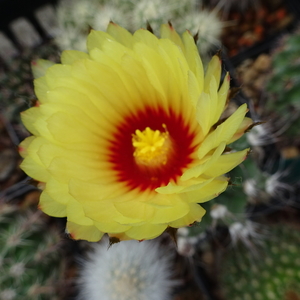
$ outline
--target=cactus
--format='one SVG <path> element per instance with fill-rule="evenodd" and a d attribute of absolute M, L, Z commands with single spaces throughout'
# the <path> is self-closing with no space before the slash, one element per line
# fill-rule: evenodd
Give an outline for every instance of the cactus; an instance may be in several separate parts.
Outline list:
<path fill-rule="evenodd" d="M 299 171 L 300 157 L 300 137 L 299 133 L 300 121 L 300 104 L 299 106 L 300 92 L 299 84 L 300 80 L 300 69 L 299 52 L 300 30 L 296 30 L 293 34 L 283 36 L 279 41 L 276 48 L 272 51 L 270 58 L 271 64 L 269 68 L 268 74 L 264 80 L 264 91 L 260 100 L 255 103 L 254 110 L 260 120 L 265 121 L 265 123 L 258 127 L 253 129 L 248 136 L 248 141 L 253 147 L 260 169 L 257 174 L 264 172 L 265 180 L 264 190 L 271 198 L 275 199 L 279 202 L 294 205 L 299 205 L 299 200 L 298 193 L 300 185 L 300 175 Z M 262 61 L 262 55 L 257 60 Z"/>
<path fill-rule="evenodd" d="M 276 167 L 268 173 L 274 173 L 278 171 L 284 171 L 286 166 L 290 168 L 292 164 L 290 160 L 299 157 L 300 138 L 298 129 L 300 124 L 299 122 L 300 108 L 299 103 L 300 91 L 299 87 L 300 77 L 300 65 L 298 55 L 300 48 L 298 44 L 300 40 L 300 30 L 296 30 L 293 34 L 285 35 L 278 41 L 270 55 L 262 54 L 250 65 L 241 66 L 239 72 L 245 94 L 253 100 L 253 111 L 259 120 L 266 121 L 261 126 L 253 129 L 248 136 L 249 142 L 252 146 L 258 147 L 261 153 L 267 151 L 266 146 L 274 144 L 268 152 L 274 153 L 278 148 L 281 154 L 277 156 L 281 161 L 281 168 Z"/>
<path fill-rule="evenodd" d="M 233 249 L 228 249 L 222 261 L 221 272 L 221 284 L 225 295 L 225 299 L 267 300 L 274 299 L 291 299 L 287 296 L 292 294 L 300 296 L 300 265 L 299 252 L 300 232 L 285 225 L 281 225 L 274 228 L 268 228 L 268 234 L 261 235 L 259 239 L 252 239 L 252 249 L 238 242 Z M 257 250 L 253 255 L 253 248 Z M 299 299 L 295 297 L 293 299 Z"/>
<path fill-rule="evenodd" d="M 3 300 L 27 300 L 36 300 L 59 299 L 57 285 L 63 281 L 64 262 L 60 257 L 61 238 L 58 229 L 49 224 L 49 219 L 41 212 L 33 208 L 21 209 L 16 206 L 3 205 L 0 209 L 0 264 L 1 268 L 0 281 L 0 299 Z"/>
<path fill-rule="evenodd" d="M 221 46 L 219 40 L 224 23 L 218 18 L 217 11 L 201 10 L 198 6 L 197 0 L 189 1 L 173 1 L 169 0 L 162 2 L 158 0 L 151 1 L 123 0 L 108 1 L 92 0 L 87 5 L 85 0 L 75 0 L 71 5 L 66 1 L 62 1 L 58 7 L 57 14 L 60 33 L 56 39 L 57 44 L 62 50 L 67 49 L 74 49 L 82 51 L 86 51 L 86 36 L 91 28 L 98 30 L 105 30 L 110 20 L 133 32 L 141 28 L 146 28 L 148 22 L 156 34 L 159 32 L 160 25 L 170 20 L 179 33 L 189 29 L 194 34 L 198 34 L 198 47 L 202 55 L 206 55 L 210 49 Z"/>
<path fill-rule="evenodd" d="M 280 139 L 283 139 L 287 142 L 281 141 L 281 143 L 292 145 L 300 146 L 299 128 L 300 126 L 300 106 L 299 102 L 300 96 L 300 62 L 299 58 L 300 44 L 300 31 L 299 29 L 292 34 L 284 36 L 275 50 L 272 55 L 272 71 L 266 85 L 267 98 L 266 101 L 266 113 L 273 117 L 272 120 L 273 120 L 272 124 L 277 128 L 279 124 L 285 124 L 285 131 L 280 135 Z"/>
<path fill-rule="evenodd" d="M 104 240 L 99 243 L 89 243 L 92 248 L 88 253 L 88 258 L 82 259 L 82 266 L 79 275 L 78 285 L 79 293 L 78 299 L 103 300 L 111 300 L 115 299 L 124 300 L 144 300 L 171 299 L 171 292 L 177 282 L 173 278 L 171 265 L 174 252 L 166 248 L 159 244 L 158 240 L 138 242 L 136 241 L 126 241 L 108 246 L 108 241 Z"/>
<path fill-rule="evenodd" d="M 257 8 L 260 6 L 260 0 L 254 0 L 256 1 L 250 0 L 239 1 L 237 0 L 210 0 L 208 1 L 210 5 L 215 6 L 217 5 L 222 7 L 223 8 L 225 12 L 227 12 L 233 9 L 237 9 L 241 11 L 242 12 L 252 7 Z"/>

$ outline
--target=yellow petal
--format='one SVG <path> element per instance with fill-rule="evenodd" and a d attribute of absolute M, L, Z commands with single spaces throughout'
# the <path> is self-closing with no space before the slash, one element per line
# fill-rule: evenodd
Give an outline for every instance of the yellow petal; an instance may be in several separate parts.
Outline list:
<path fill-rule="evenodd" d="M 70 194 L 78 201 L 83 204 L 87 202 L 94 202 L 97 206 L 97 204 L 102 205 L 101 201 L 110 198 L 114 198 L 126 193 L 128 191 L 121 185 L 114 185 L 114 181 L 113 178 L 108 179 L 105 184 L 96 183 L 92 183 L 87 181 L 80 180 L 75 178 L 71 178 L 68 185 Z M 111 203 L 109 204 L 102 204 L 108 208 L 113 208 L 112 201 L 108 201 Z M 102 210 L 106 208 L 101 206 Z M 116 211 L 113 212 L 116 213 Z"/>
<path fill-rule="evenodd" d="M 46 191 L 43 191 L 41 194 L 39 202 L 39 208 L 45 213 L 51 216 L 56 217 L 66 217 L 67 215 L 66 206 L 63 204 L 57 202 L 52 198 L 50 197 Z"/>
<path fill-rule="evenodd" d="M 49 90 L 49 88 L 47 82 L 46 77 L 41 77 L 34 80 L 34 90 L 37 97 L 40 103 L 45 103 L 48 101 L 47 97 L 47 93 Z"/>
<path fill-rule="evenodd" d="M 135 41 L 137 42 L 141 42 L 145 44 L 149 47 L 155 49 L 159 48 L 158 47 L 158 41 L 159 41 L 157 37 L 149 31 L 145 29 L 140 29 L 136 31 L 135 31 L 133 35 Z"/>
<path fill-rule="evenodd" d="M 209 83 L 208 81 L 209 86 L 208 89 L 208 93 L 202 93 L 198 101 L 197 106 L 197 119 L 202 129 L 203 135 L 207 135 L 213 125 L 218 121 L 219 117 L 217 113 L 216 108 L 218 105 L 218 93 L 217 95 L 218 86 L 216 80 L 214 76 L 211 76 Z"/>
<path fill-rule="evenodd" d="M 178 193 L 184 189 L 186 187 L 178 185 L 177 185 L 171 182 L 170 182 L 165 186 L 154 189 L 159 193 L 164 194 L 171 194 Z"/>
<path fill-rule="evenodd" d="M 92 219 L 86 216 L 84 210 L 84 206 L 74 199 L 71 199 L 71 201 L 69 201 L 66 208 L 68 218 L 68 222 L 69 221 L 73 222 L 79 225 L 86 226 L 92 226 L 94 223 Z"/>
<path fill-rule="evenodd" d="M 249 148 L 242 151 L 235 152 L 221 155 L 214 163 L 209 166 L 211 167 L 207 169 L 204 173 L 204 175 L 213 177 L 217 177 L 224 174 L 228 173 L 230 171 L 245 160 L 250 149 Z"/>
<path fill-rule="evenodd" d="M 104 43 L 101 48 L 101 51 L 112 59 L 119 64 L 123 63 L 122 62 L 123 57 L 126 55 L 135 56 L 133 51 L 132 50 L 132 49 L 126 47 L 117 41 L 111 40 L 111 41 Z"/>
<path fill-rule="evenodd" d="M 210 105 L 213 106 L 210 110 L 211 111 L 210 122 L 210 126 L 212 126 L 219 120 L 220 116 L 217 109 L 216 109 L 218 106 L 218 99 L 219 101 L 218 94 L 218 90 L 219 84 L 216 79 L 215 76 L 211 76 L 211 78 L 209 82 L 209 89 L 210 101 Z"/>
<path fill-rule="evenodd" d="M 68 185 L 57 181 L 55 178 L 51 177 L 50 177 L 46 184 L 45 191 L 51 198 L 55 199 L 55 201 L 65 206 L 66 206 L 69 201 L 71 200 L 68 191 Z"/>
<path fill-rule="evenodd" d="M 218 104 L 216 108 L 216 115 L 220 118 L 225 108 L 227 100 L 229 90 L 230 86 L 230 76 L 228 72 L 227 72 L 225 76 L 222 84 L 218 92 Z"/>
<path fill-rule="evenodd" d="M 194 203 L 190 203 L 189 206 L 189 213 L 184 216 L 184 217 L 170 223 L 169 222 L 170 227 L 178 228 L 190 225 L 194 223 L 195 222 L 200 222 L 206 211 L 198 204 Z"/>
<path fill-rule="evenodd" d="M 87 181 L 96 181 L 100 177 L 105 175 L 99 169 L 81 165 L 77 163 L 67 159 L 63 157 L 54 157 L 51 162 L 47 169 L 51 175 L 59 181 L 63 183 L 68 183 L 71 178 Z"/>
<path fill-rule="evenodd" d="M 191 185 L 186 186 L 180 193 L 186 193 L 197 190 L 199 191 L 200 190 L 210 183 L 215 178 L 210 178 L 210 179 L 203 181 L 199 183 L 195 183 Z"/>
<path fill-rule="evenodd" d="M 225 142 L 228 144 L 230 140 L 238 129 L 244 118 L 247 111 L 247 106 L 248 105 L 244 104 L 238 108 L 230 117 L 207 136 L 199 148 L 198 153 L 198 158 L 200 159 L 204 157 L 207 153 L 218 146 L 221 142 Z"/>
<path fill-rule="evenodd" d="M 215 79 L 218 85 L 220 84 L 221 70 L 222 63 L 219 56 L 218 55 L 214 55 L 210 62 L 209 62 L 207 70 L 205 75 L 204 84 L 204 92 L 208 93 L 209 91 L 210 86 L 209 82 L 210 82 L 212 76 L 216 78 Z"/>
<path fill-rule="evenodd" d="M 55 64 L 54 62 L 47 60 L 42 59 L 38 59 L 37 61 L 32 62 L 31 66 L 34 78 L 38 78 L 44 76 L 46 72 L 46 70 L 50 67 Z"/>
<path fill-rule="evenodd" d="M 107 33 L 111 35 L 114 39 L 125 46 L 129 48 L 132 48 L 134 41 L 132 34 L 124 28 L 116 24 L 117 23 L 110 22 L 107 28 Z"/>
<path fill-rule="evenodd" d="M 31 137 L 28 137 L 20 143 L 19 148 L 19 152 L 22 157 L 25 158 L 28 154 L 27 150 L 29 146 L 33 141 L 36 138 L 33 136 L 29 136 Z"/>
<path fill-rule="evenodd" d="M 169 223 L 170 222 L 182 217 L 188 213 L 189 208 L 188 204 L 179 197 L 180 196 L 177 197 L 173 195 L 156 195 L 155 197 L 158 204 L 153 207 L 155 207 L 159 208 L 155 210 L 154 216 L 150 221 L 150 223 L 155 224 Z M 167 200 L 169 205 L 164 207 L 159 205 L 159 204 L 163 204 Z M 150 204 L 154 205 L 153 202 Z"/>
<path fill-rule="evenodd" d="M 240 125 L 236 132 L 233 136 L 229 141 L 228 144 L 232 143 L 241 137 L 246 131 L 249 127 L 249 126 L 253 124 L 253 120 L 251 118 L 245 117 L 241 124 Z"/>
<path fill-rule="evenodd" d="M 172 99 L 175 111 L 184 109 L 189 107 L 191 105 L 186 105 L 190 101 L 190 100 L 185 97 L 189 95 L 188 84 L 188 73 L 189 67 L 182 52 L 178 47 L 172 47 L 172 44 L 170 40 L 166 40 L 162 39 L 164 40 L 159 40 L 159 49 L 160 55 L 166 65 L 168 72 L 168 77 L 169 81 L 168 86 L 170 86 L 168 95 Z M 184 105 L 176 106 L 179 101 L 180 99 Z M 175 100 L 176 98 L 179 98 L 176 102 Z"/>
<path fill-rule="evenodd" d="M 209 159 L 205 162 L 197 165 L 188 169 L 182 174 L 181 179 L 181 180 L 185 181 L 190 179 L 192 178 L 196 178 L 203 174 L 206 170 L 210 168 L 210 167 L 221 155 L 223 153 L 226 146 L 226 143 L 221 141 L 217 148 Z"/>
<path fill-rule="evenodd" d="M 155 208 L 152 206 L 146 203 L 141 202 L 132 200 L 133 201 L 119 202 L 115 202 L 114 205 L 118 212 L 128 218 L 134 219 L 145 220 L 149 220 L 153 218 L 155 214 Z"/>
<path fill-rule="evenodd" d="M 41 165 L 35 161 L 32 157 L 28 156 L 22 161 L 21 165 L 20 163 L 20 168 L 28 175 L 38 181 L 45 182 L 49 179 L 49 174 L 47 170 Z"/>
<path fill-rule="evenodd" d="M 206 185 L 202 187 L 198 190 L 191 191 L 187 193 L 183 194 L 187 201 L 193 203 L 201 203 L 206 202 L 216 197 L 221 193 L 225 191 L 228 185 L 228 178 L 224 176 L 223 177 L 219 177 L 215 179 Z"/>
<path fill-rule="evenodd" d="M 45 167 L 48 168 L 52 162 L 54 158 L 59 157 L 65 157 L 65 159 L 81 166 L 95 168 L 100 167 L 104 167 L 108 165 L 107 163 L 102 163 L 98 160 L 99 154 L 91 152 L 86 153 L 81 151 L 69 151 L 69 150 L 49 142 L 45 142 L 43 145 L 42 144 L 37 152 L 38 156 Z"/>
<path fill-rule="evenodd" d="M 108 222 L 105 222 L 101 220 L 101 222 L 94 221 L 95 226 L 101 231 L 104 232 L 115 233 L 119 233 L 124 232 L 132 228 L 132 226 L 120 224 L 116 222 L 112 221 Z"/>
<path fill-rule="evenodd" d="M 85 215 L 97 222 L 96 226 L 99 228 L 102 226 L 106 228 L 109 226 L 112 228 L 122 228 L 122 225 L 140 224 L 144 221 L 137 215 L 134 219 L 123 216 L 114 206 L 114 201 L 117 201 L 118 197 L 122 198 L 122 194 L 125 194 L 126 196 L 124 201 L 136 198 L 133 193 L 132 196 L 121 189 L 120 190 L 120 186 L 101 185 L 92 184 L 78 180 L 72 179 L 71 178 L 69 186 L 70 194 L 77 200 L 84 205 L 84 209 Z M 115 232 L 119 232 L 119 229 L 111 229 Z"/>
<path fill-rule="evenodd" d="M 47 127 L 52 135 L 58 142 L 67 143 L 91 143 L 91 141 L 97 141 L 97 134 L 93 133 L 87 128 L 86 128 L 85 124 L 78 121 L 64 111 L 58 111 L 52 114 L 47 120 Z M 72 128 L 72 131 L 76 132 L 76 134 L 70 134 L 70 128 Z"/>
<path fill-rule="evenodd" d="M 184 49 L 184 46 L 180 36 L 178 34 L 172 25 L 168 24 L 162 24 L 160 30 L 161 38 L 165 39 L 169 39 L 170 40 L 182 49 Z"/>
<path fill-rule="evenodd" d="M 98 230 L 94 225 L 90 226 L 84 226 L 68 221 L 67 222 L 67 230 L 70 234 L 73 239 L 80 240 L 86 240 L 90 242 L 97 242 L 101 239 L 104 234 L 104 233 Z"/>
<path fill-rule="evenodd" d="M 139 52 L 144 54 L 141 62 L 153 87 L 157 90 L 162 101 L 165 101 L 166 97 L 166 90 L 169 86 L 168 75 L 169 77 L 168 69 L 165 64 L 164 60 L 162 58 L 157 52 L 152 49 L 141 43 L 137 43 L 135 46 L 135 52 Z"/>
<path fill-rule="evenodd" d="M 35 137 L 37 138 L 31 139 L 31 141 L 27 146 L 27 150 L 26 148 L 27 155 L 23 161 L 20 166 L 24 171 L 37 180 L 45 182 L 49 178 L 49 174 L 42 162 L 37 154 L 40 148 L 44 143 L 45 141 L 46 140 L 40 137 Z M 37 176 L 39 177 L 34 177 Z"/>
<path fill-rule="evenodd" d="M 115 40 L 111 35 L 106 32 L 91 30 L 90 34 L 88 36 L 87 41 L 87 45 L 88 51 L 90 51 L 95 48 L 101 49 L 103 45 L 110 42 L 115 41 Z"/>
<path fill-rule="evenodd" d="M 202 92 L 202 90 L 201 86 L 197 80 L 197 79 L 194 73 L 189 70 L 188 73 L 188 78 L 189 94 L 192 105 L 196 108 L 199 98 Z"/>
<path fill-rule="evenodd" d="M 70 65 L 74 63 L 76 61 L 81 59 L 85 59 L 89 58 L 89 55 L 87 53 L 75 50 L 66 50 L 62 52 L 61 56 L 61 60 L 62 64 L 66 64 Z"/>
<path fill-rule="evenodd" d="M 199 97 L 198 99 L 199 99 L 196 104 L 196 117 L 202 131 L 202 136 L 206 136 L 210 129 L 211 129 L 211 125 L 212 125 L 210 121 L 211 117 L 210 115 L 211 113 L 210 109 L 212 108 L 210 104 L 211 99 L 209 94 L 203 92 Z"/>
<path fill-rule="evenodd" d="M 168 226 L 165 224 L 159 224 L 155 225 L 151 224 L 145 224 L 145 225 L 133 227 L 127 231 L 126 230 L 126 235 L 131 238 L 134 239 L 139 240 L 152 239 L 162 234 Z"/>
<path fill-rule="evenodd" d="M 35 135 L 39 135 L 39 133 L 35 126 L 35 122 L 40 116 L 40 111 L 39 107 L 33 107 L 25 111 L 21 112 L 21 119 L 23 123 L 27 129 L 29 131 L 33 134 Z"/>
<path fill-rule="evenodd" d="M 57 64 L 47 69 L 46 75 L 45 77 L 47 85 L 49 88 L 50 89 L 54 89 L 54 88 L 59 86 L 63 86 L 63 81 L 62 83 L 61 78 L 69 78 L 71 77 L 71 73 L 72 67 L 69 65 L 65 65 Z"/>
<path fill-rule="evenodd" d="M 186 31 L 183 35 L 182 37 L 184 45 L 184 53 L 190 68 L 196 77 L 198 84 L 200 93 L 201 92 L 203 91 L 204 81 L 204 73 L 203 66 L 202 62 L 198 53 L 198 49 L 195 43 L 194 39 L 190 33 L 190 32 Z"/>

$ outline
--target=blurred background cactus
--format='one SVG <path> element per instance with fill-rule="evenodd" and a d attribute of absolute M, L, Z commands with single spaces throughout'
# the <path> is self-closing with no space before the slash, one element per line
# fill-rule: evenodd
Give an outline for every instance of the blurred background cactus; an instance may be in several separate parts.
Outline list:
<path fill-rule="evenodd" d="M 52 41 L 45 44 L 43 44 L 34 49 L 25 49 L 21 57 L 17 57 L 13 59 L 8 59 L 5 66 L 1 71 L 0 67 L 0 109 L 6 118 L 15 124 L 19 123 L 20 119 L 20 112 L 30 107 L 35 99 L 33 88 L 33 77 L 31 69 L 31 63 L 39 58 L 44 57 L 50 60 L 58 62 L 59 52 L 58 48 Z"/>
<path fill-rule="evenodd" d="M 105 30 L 109 21 L 115 22 L 133 32 L 140 28 L 146 28 L 149 24 L 155 33 L 159 33 L 160 25 L 169 21 L 173 24 L 177 31 L 182 33 L 188 29 L 195 35 L 198 33 L 198 45 L 200 53 L 206 56 L 209 50 L 216 49 L 221 47 L 220 39 L 222 28 L 227 24 L 222 21 L 218 15 L 218 9 L 212 10 L 201 8 L 201 2 L 196 0 L 190 1 L 186 0 L 182 1 L 174 0 L 169 0 L 162 2 L 158 0 L 149 1 L 145 0 L 133 0 L 129 1 L 121 0 L 108 1 L 104 0 L 92 0 L 88 2 L 81 0 L 67 1 L 69 0 L 62 0 L 57 8 L 58 22 L 60 33 L 55 40 L 62 50 L 67 49 L 74 49 L 86 51 L 85 39 L 90 29 Z"/>
<path fill-rule="evenodd" d="M 50 218 L 35 208 L 29 207 L 25 208 L 21 208 L 15 205 L 1 205 L 0 210 L 0 264 L 1 268 L 0 283 L 0 299 L 5 300 L 34 299 L 38 300 L 49 299 L 63 299 L 59 297 L 59 290 L 64 283 L 65 262 L 62 258 L 62 241 L 58 228 L 51 224 Z"/>
<path fill-rule="evenodd" d="M 276 48 L 272 53 L 271 59 L 272 61 L 272 70 L 269 78 L 266 84 L 266 113 L 272 113 L 272 119 L 273 123 L 280 121 L 285 124 L 285 131 L 282 132 L 282 137 L 280 142 L 283 143 L 283 135 L 286 144 L 290 145 L 292 144 L 300 148 L 299 132 L 300 124 L 300 71 L 300 61 L 299 57 L 300 49 L 300 28 L 292 34 L 286 35 L 280 39 Z"/>
<path fill-rule="evenodd" d="M 19 48 L 0 64 L 0 235 L 1 251 L 0 300 L 51 299 L 97 299 L 101 296 L 111 299 L 116 295 L 116 299 L 140 297 L 129 287 L 135 282 L 142 282 L 145 278 L 140 268 L 148 258 L 152 259 L 145 268 L 154 281 L 159 279 L 164 286 L 156 285 L 155 290 L 148 289 L 146 299 L 202 300 L 251 299 L 263 300 L 276 299 L 299 299 L 299 250 L 300 138 L 299 125 L 300 104 L 300 68 L 299 64 L 300 30 L 292 31 L 289 26 L 296 23 L 297 15 L 290 14 L 289 5 L 299 7 L 291 0 L 286 3 L 280 0 L 240 1 L 206 0 L 180 1 L 96 0 L 61 0 L 56 7 L 53 21 L 48 22 L 49 35 L 42 42 Z M 28 134 L 20 123 L 19 113 L 35 101 L 30 63 L 38 58 L 49 59 L 58 63 L 61 49 L 85 49 L 86 36 L 91 28 L 104 31 L 110 19 L 132 31 L 149 24 L 157 34 L 160 24 L 170 20 L 179 33 L 189 29 L 195 36 L 198 32 L 198 48 L 204 58 L 219 48 L 223 48 L 223 57 L 226 63 L 224 70 L 231 67 L 232 85 L 242 86 L 240 93 L 235 99 L 240 102 L 249 102 L 251 116 L 257 123 L 244 138 L 235 143 L 234 149 L 251 148 L 251 153 L 243 163 L 229 174 L 230 185 L 227 191 L 214 200 L 204 204 L 207 213 L 199 224 L 178 230 L 177 237 L 177 246 L 168 238 L 153 241 L 153 245 L 129 242 L 113 245 L 108 249 L 108 244 L 71 241 L 63 234 L 57 220 L 43 216 L 36 208 L 38 193 L 35 187 L 27 185 L 28 179 L 17 166 L 21 159 L 17 153 L 16 145 Z M 122 283 L 118 295 L 105 290 L 115 282 Z M 120 275 L 132 262 L 130 277 Z M 69 257 L 80 262 L 70 266 L 65 254 L 68 250 Z M 235 109 L 235 101 L 231 100 L 227 109 Z M 29 199 L 33 206 L 21 205 Z M 5 51 L 0 51 L 0 55 L 9 54 Z M 108 258 L 113 255 L 118 258 Z"/>
<path fill-rule="evenodd" d="M 90 243 L 91 248 L 87 253 L 87 257 L 81 260 L 81 264 L 78 281 L 79 285 L 79 299 L 84 300 L 88 299 L 93 300 L 110 300 L 114 299 L 125 300 L 152 300 L 163 299 L 168 300 L 172 299 L 172 290 L 181 283 L 174 279 L 174 258 L 175 254 L 174 247 L 166 246 L 162 246 L 162 238 L 150 241 L 139 242 L 137 241 L 126 241 L 108 246 L 108 239 L 104 238 L 100 243 Z M 165 241 L 169 240 L 165 238 Z"/>
<path fill-rule="evenodd" d="M 238 241 L 234 246 L 222 253 L 223 257 L 220 261 L 219 270 L 221 284 L 225 299 L 230 299 L 234 300 L 243 299 L 247 300 L 292 299 L 299 299 L 300 295 L 300 261 L 299 256 L 300 246 L 300 232 L 290 227 L 284 225 L 280 225 L 268 230 L 258 238 L 252 238 L 250 247 Z"/>

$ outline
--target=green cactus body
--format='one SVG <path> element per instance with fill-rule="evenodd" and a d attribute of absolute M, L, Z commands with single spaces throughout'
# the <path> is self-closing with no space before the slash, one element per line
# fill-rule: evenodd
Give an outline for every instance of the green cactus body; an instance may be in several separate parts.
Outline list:
<path fill-rule="evenodd" d="M 269 300 L 288 299 L 287 295 L 291 293 L 300 296 L 300 260 L 299 256 L 300 246 L 300 232 L 283 225 L 272 229 L 269 228 L 269 234 L 260 240 L 253 241 L 253 250 L 240 243 L 232 249 L 228 249 L 222 262 L 221 271 L 221 278 L 222 288 L 226 299 L 238 300 L 242 299 L 249 300 Z"/>
<path fill-rule="evenodd" d="M 16 207 L 8 206 L 3 206 L 0 210 L 0 300 L 38 300 L 57 299 L 57 285 L 62 278 L 64 265 L 59 256 L 61 254 L 59 251 L 61 238 L 56 228 L 50 227 L 43 214 L 39 211 L 35 209 L 27 209 L 23 211 Z"/>
<path fill-rule="evenodd" d="M 292 34 L 284 36 L 280 42 L 278 47 L 272 55 L 272 72 L 266 86 L 267 96 L 267 108 L 272 114 L 272 112 L 284 119 L 290 122 L 290 125 L 284 133 L 285 136 L 290 137 L 294 137 L 299 136 L 300 117 L 299 119 L 300 111 L 300 61 L 299 57 L 300 49 L 300 30 L 298 30 Z"/>

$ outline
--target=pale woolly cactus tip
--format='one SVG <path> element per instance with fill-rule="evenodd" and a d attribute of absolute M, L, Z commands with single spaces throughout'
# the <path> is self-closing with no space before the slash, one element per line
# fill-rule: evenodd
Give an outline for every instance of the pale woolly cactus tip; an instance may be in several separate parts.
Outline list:
<path fill-rule="evenodd" d="M 247 139 L 249 144 L 256 147 L 269 145 L 282 141 L 282 135 L 286 133 L 293 123 L 298 117 L 298 115 L 289 115 L 285 114 L 284 117 L 280 116 L 270 118 L 269 116 L 265 116 L 268 118 L 268 121 L 252 128 L 250 132 L 247 135 Z"/>
<path fill-rule="evenodd" d="M 177 240 L 177 250 L 180 255 L 184 256 L 189 257 L 193 256 L 196 252 L 196 246 L 199 241 L 199 238 L 197 237 L 179 236 Z"/>
<path fill-rule="evenodd" d="M 182 227 L 177 230 L 177 235 L 180 236 L 185 237 L 189 235 L 189 231 L 188 228 L 184 227 Z"/>
<path fill-rule="evenodd" d="M 254 253 L 256 253 L 256 247 L 254 243 L 253 244 L 254 239 L 256 244 L 258 244 L 263 238 L 267 233 L 265 229 L 260 224 L 250 221 L 246 221 L 244 222 L 236 222 L 232 223 L 229 227 L 229 231 L 231 238 L 232 242 L 234 246 L 238 244 L 238 242 L 242 242 L 246 247 Z"/>
<path fill-rule="evenodd" d="M 199 239 L 201 239 L 201 235 L 195 236 L 189 236 L 189 230 L 187 227 L 183 227 L 178 229 L 177 234 L 177 251 L 180 255 L 188 257 L 192 257 L 196 252 L 196 246 L 199 242 Z"/>
<path fill-rule="evenodd" d="M 278 198 L 279 197 L 282 199 L 288 200 L 289 195 L 293 194 L 295 188 L 292 183 L 290 184 L 286 182 L 282 182 L 282 179 L 286 176 L 288 171 L 284 171 L 278 171 L 274 174 L 270 176 L 267 178 L 265 188 L 267 193 L 274 197 Z"/>
<path fill-rule="evenodd" d="M 154 0 L 150 1 L 146 0 L 142 0 L 137 2 L 132 13 L 133 29 L 137 29 L 146 26 L 147 22 L 149 22 L 154 31 L 158 32 L 160 25 L 164 23 L 169 20 L 173 21 L 174 17 L 174 13 L 184 5 L 179 1 L 175 1 L 165 0 L 167 1 Z"/>
<path fill-rule="evenodd" d="M 18 298 L 16 298 L 17 296 L 16 291 L 12 289 L 5 289 L 2 291 L 0 291 L 0 299 L 3 300 L 13 300 Z"/>
<path fill-rule="evenodd" d="M 10 267 L 9 272 L 9 274 L 13 277 L 17 277 L 15 278 L 22 276 L 25 272 L 25 264 L 22 262 L 18 262 L 16 263 Z"/>
<path fill-rule="evenodd" d="M 213 219 L 224 219 L 230 214 L 226 206 L 221 204 L 214 204 L 211 209 L 210 214 Z"/>
<path fill-rule="evenodd" d="M 195 11 L 197 0 L 165 0 L 167 1 L 154 0 L 150 1 L 146 0 L 116 0 L 112 1 L 102 0 L 92 0 L 88 1 L 82 0 L 61 0 L 57 8 L 57 13 L 58 25 L 60 33 L 57 35 L 56 42 L 61 50 L 72 49 L 86 51 L 86 37 L 90 29 L 100 30 L 105 31 L 110 20 L 132 32 L 145 27 L 150 24 L 155 33 L 158 33 L 160 26 L 168 21 L 172 21 L 176 26 L 180 26 L 181 22 L 182 16 L 190 16 Z M 194 29 L 187 26 L 182 26 L 182 32 L 189 29 L 197 32 L 198 28 Z"/>
<path fill-rule="evenodd" d="M 274 143 L 275 139 L 272 134 L 268 129 L 266 125 L 264 124 L 262 124 L 258 126 L 253 127 L 247 136 L 247 139 L 250 145 L 253 146 L 261 146 L 270 144 Z"/>
<path fill-rule="evenodd" d="M 87 1 L 79 0 L 71 0 L 73 1 L 65 0 L 60 0 L 57 10 L 57 14 L 59 26 L 65 26 L 66 24 L 70 24 L 70 26 L 81 28 L 87 27 L 89 22 L 93 17 L 100 5 L 98 0 L 91 0 Z"/>
<path fill-rule="evenodd" d="M 70 49 L 87 52 L 86 45 L 86 40 L 87 32 L 83 32 L 81 29 L 71 25 L 67 25 L 65 26 L 61 26 L 60 29 L 60 34 L 56 37 L 55 41 L 58 46 L 61 50 L 69 50 L 71 50 Z"/>
<path fill-rule="evenodd" d="M 121 26 L 127 27 L 130 17 L 127 12 L 122 11 L 118 6 L 114 6 L 110 4 L 104 4 L 96 11 L 94 16 L 90 23 L 91 27 L 96 30 L 98 30 L 105 31 L 110 21 L 112 21 L 116 23 Z"/>
<path fill-rule="evenodd" d="M 59 31 L 59 33 L 56 38 L 56 42 L 61 50 L 72 49 L 82 51 L 86 51 L 86 37 L 88 33 L 89 28 L 94 17 L 95 12 L 97 12 L 100 6 L 98 0 L 82 1 L 84 0 L 74 0 L 70 1 L 66 0 L 61 0 L 57 8 L 57 16 Z"/>
<path fill-rule="evenodd" d="M 175 23 L 176 27 L 179 31 L 190 30 L 192 34 L 198 34 L 198 39 L 197 43 L 199 50 L 201 54 L 205 54 L 214 47 L 221 47 L 220 37 L 223 29 L 226 24 L 225 22 L 222 22 L 218 15 L 216 10 L 211 11 L 203 9 L 199 11 L 195 11 L 185 15 L 180 19 L 180 23 Z"/>
<path fill-rule="evenodd" d="M 56 38 L 56 42 L 61 50 L 65 50 L 70 49 L 82 51 L 87 51 L 86 46 L 86 38 L 91 28 L 105 31 L 110 21 L 113 21 L 122 26 L 128 27 L 130 21 L 130 17 L 124 9 L 125 7 L 121 3 L 114 3 L 110 2 L 101 4 L 101 1 L 97 0 L 92 0 L 88 1 L 82 0 L 74 0 L 73 2 L 66 0 L 62 0 L 57 8 L 57 12 L 58 24 L 60 32 Z"/>
<path fill-rule="evenodd" d="M 175 281 L 171 279 L 171 267 L 172 251 L 164 252 L 159 244 L 155 241 L 144 241 L 139 243 L 136 241 L 125 241 L 115 244 L 108 248 L 107 243 L 104 242 L 91 244 L 93 248 L 88 259 L 83 261 L 83 265 L 78 279 L 79 287 L 79 294 L 78 299 L 83 300 L 144 300 L 171 299 L 171 288 L 175 285 Z"/>
<path fill-rule="evenodd" d="M 255 179 L 250 178 L 250 179 L 245 180 L 243 184 L 243 189 L 247 196 L 255 198 L 259 196 L 259 192 L 260 192 L 257 186 L 257 183 Z"/>
<path fill-rule="evenodd" d="M 248 203 L 253 204 L 264 203 L 268 203 L 270 200 L 270 196 L 267 190 L 266 189 L 266 185 L 267 179 L 266 175 L 262 174 L 256 179 L 250 178 L 244 181 L 243 186 L 244 193 L 249 197 L 248 199 Z"/>

